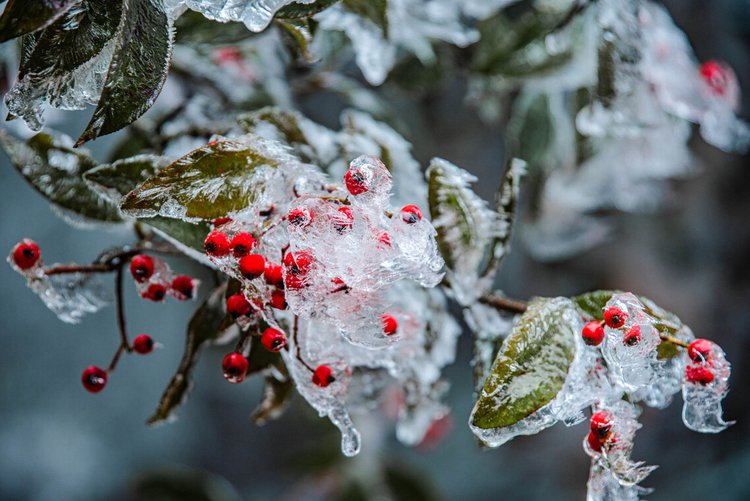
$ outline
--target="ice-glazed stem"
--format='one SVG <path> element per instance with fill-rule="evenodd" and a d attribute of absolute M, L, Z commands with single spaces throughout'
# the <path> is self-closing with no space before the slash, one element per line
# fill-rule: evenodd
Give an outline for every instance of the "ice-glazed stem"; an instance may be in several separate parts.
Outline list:
<path fill-rule="evenodd" d="M 298 361 L 311 372 L 314 372 L 315 369 L 308 363 L 304 359 L 301 354 L 300 344 L 298 338 L 298 321 L 299 323 L 298 316 L 295 315 L 293 323 L 293 338 L 295 351 L 295 355 Z"/>
<path fill-rule="evenodd" d="M 123 297 L 123 265 L 125 261 L 121 260 L 116 267 L 115 286 L 115 295 L 118 327 L 120 336 L 120 344 L 111 361 L 108 368 L 108 372 L 114 370 L 119 360 L 120 356 L 123 351 L 130 353 L 132 350 L 129 343 L 126 326 Z"/>
<path fill-rule="evenodd" d="M 479 298 L 479 301 L 495 308 L 499 310 L 515 313 L 523 313 L 527 310 L 528 304 L 524 301 L 500 296 L 492 294 L 488 294 Z"/>
<path fill-rule="evenodd" d="M 114 271 L 114 266 L 107 264 L 92 264 L 90 265 L 61 265 L 49 267 L 44 270 L 45 275 L 50 275 L 74 273 L 108 273 Z"/>

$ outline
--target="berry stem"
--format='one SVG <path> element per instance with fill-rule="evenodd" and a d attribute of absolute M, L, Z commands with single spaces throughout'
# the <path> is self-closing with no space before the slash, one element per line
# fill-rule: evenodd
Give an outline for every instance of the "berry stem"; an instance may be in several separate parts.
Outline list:
<path fill-rule="evenodd" d="M 123 296 L 123 263 L 117 268 L 115 280 L 115 294 L 117 314 L 117 319 L 121 342 L 121 348 L 125 349 L 128 353 L 132 350 L 129 343 L 126 326 Z"/>
<path fill-rule="evenodd" d="M 108 273 L 114 271 L 114 267 L 109 264 L 92 264 L 90 265 L 59 265 L 45 268 L 44 272 L 47 276 L 59 274 L 76 273 Z"/>
<path fill-rule="evenodd" d="M 293 323 L 293 338 L 295 349 L 295 357 L 312 373 L 316 372 L 314 368 L 304 360 L 301 354 L 300 347 L 298 340 L 298 317 L 295 315 Z"/>
<path fill-rule="evenodd" d="M 662 334 L 660 334 L 660 338 L 662 341 L 669 342 L 676 345 L 686 349 L 689 347 L 689 343 L 683 341 L 668 335 Z"/>
<path fill-rule="evenodd" d="M 527 309 L 528 303 L 524 301 L 500 296 L 493 294 L 489 294 L 479 298 L 479 301 L 484 304 L 494 307 L 496 309 L 516 313 L 524 313 Z"/>

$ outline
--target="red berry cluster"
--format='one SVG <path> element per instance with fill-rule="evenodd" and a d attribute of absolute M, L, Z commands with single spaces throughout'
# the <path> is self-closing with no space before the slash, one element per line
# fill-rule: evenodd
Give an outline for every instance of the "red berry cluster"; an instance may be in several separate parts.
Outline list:
<path fill-rule="evenodd" d="M 82 384 L 86 390 L 92 393 L 99 393 L 104 389 L 108 381 L 108 371 L 97 366 L 92 366 L 87 367 L 83 372 L 81 378 Z M 157 345 L 152 338 L 152 337 L 146 334 L 140 334 L 134 338 L 131 349 L 139 354 L 144 355 L 151 353 Z"/>
<path fill-rule="evenodd" d="M 199 281 L 187 275 L 174 275 L 168 265 L 159 259 L 143 254 L 139 254 L 132 257 L 129 268 L 138 290 L 142 298 L 157 302 L 165 300 L 168 294 L 181 301 L 192 299 L 196 296 Z"/>
<path fill-rule="evenodd" d="M 614 417 L 610 411 L 598 411 L 591 416 L 590 423 L 590 431 L 587 437 L 588 446 L 594 451 L 598 453 L 602 453 L 602 447 L 615 442 L 615 436 L 612 429 Z"/>
<path fill-rule="evenodd" d="M 616 307 L 607 307 L 604 312 L 604 321 L 591 321 L 585 324 L 582 330 L 582 338 L 587 345 L 594 346 L 601 344 L 605 336 L 604 326 L 614 329 L 618 329 L 623 328 L 628 317 L 627 313 Z M 641 340 L 640 325 L 636 324 L 627 330 L 623 338 L 623 343 L 628 346 L 636 346 Z"/>

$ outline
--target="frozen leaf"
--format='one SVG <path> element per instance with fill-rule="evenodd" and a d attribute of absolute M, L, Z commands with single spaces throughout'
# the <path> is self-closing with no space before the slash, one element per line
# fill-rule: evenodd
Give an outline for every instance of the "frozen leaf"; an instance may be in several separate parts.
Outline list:
<path fill-rule="evenodd" d="M 506 144 L 510 155 L 523 159 L 535 168 L 539 167 L 541 163 L 550 153 L 555 141 L 555 122 L 550 108 L 549 97 L 546 93 L 531 93 L 527 92 L 522 94 L 514 104 L 511 118 L 508 125 L 506 136 Z"/>
<path fill-rule="evenodd" d="M 176 8 L 184 5 L 203 14 L 206 18 L 222 22 L 236 21 L 244 23 L 250 31 L 259 32 L 265 29 L 278 11 L 284 7 L 294 3 L 304 5 L 313 4 L 315 0 L 249 0 L 228 2 L 224 0 L 166 0 L 167 7 Z M 290 9 L 286 15 L 291 17 L 300 11 Z"/>
<path fill-rule="evenodd" d="M 476 396 L 478 396 L 490 374 L 490 370 L 502 346 L 503 341 L 513 327 L 514 317 L 501 314 L 497 309 L 476 301 L 464 310 L 464 319 L 474 335 L 473 355 L 472 364 L 474 371 L 474 383 Z"/>
<path fill-rule="evenodd" d="M 295 20 L 288 20 L 276 19 L 276 23 L 283 28 L 291 37 L 294 42 L 300 58 L 306 63 L 311 64 L 317 61 L 319 57 L 311 47 L 316 26 L 315 22 L 309 18 Z"/>
<path fill-rule="evenodd" d="M 115 223 L 121 221 L 117 207 L 100 197 L 84 182 L 83 175 L 97 165 L 96 161 L 85 152 L 73 149 L 70 139 L 64 136 L 55 137 L 42 133 L 35 135 L 25 143 L 4 131 L 0 131 L 0 145 L 8 156 L 12 164 L 31 185 L 54 205 L 68 212 L 73 213 L 89 221 Z"/>
<path fill-rule="evenodd" d="M 0 18 L 0 43 L 41 29 L 51 24 L 61 16 L 76 3 L 76 0 L 9 0 Z"/>
<path fill-rule="evenodd" d="M 426 172 L 430 212 L 437 232 L 437 241 L 449 272 L 448 279 L 459 303 L 466 305 L 483 292 L 478 284 L 480 268 L 492 239 L 498 236 L 495 214 L 488 206 L 469 186 L 478 179 L 466 171 L 442 159 L 434 158 Z"/>
<path fill-rule="evenodd" d="M 284 169 L 294 173 L 295 166 L 301 166 L 298 160 L 289 154 L 281 144 L 254 136 L 247 136 L 237 140 L 224 140 L 211 143 L 190 153 L 158 173 L 124 198 L 121 207 L 125 213 L 138 217 L 152 217 L 157 215 L 181 219 L 214 219 L 246 208 L 263 195 L 266 180 L 271 171 Z"/>
<path fill-rule="evenodd" d="M 174 416 L 175 409 L 185 401 L 192 386 L 191 375 L 202 349 L 208 345 L 226 342 L 238 334 L 238 330 L 231 318 L 226 315 L 224 308 L 225 285 L 214 290 L 198 308 L 188 324 L 185 350 L 177 371 L 170 381 L 161 398 L 158 406 L 153 416 L 148 419 L 147 424 L 153 425 L 172 420 Z"/>
<path fill-rule="evenodd" d="M 114 132 L 133 122 L 152 106 L 162 87 L 166 78 L 172 49 L 173 27 L 173 18 L 166 12 L 163 0 L 125 0 L 124 8 L 124 20 L 121 24 L 117 36 L 113 55 L 99 101 L 90 122 L 77 142 L 78 145 L 102 135 Z"/>
<path fill-rule="evenodd" d="M 174 40 L 176 44 L 210 44 L 214 45 L 223 44 L 231 44 L 239 42 L 255 35 L 246 28 L 242 23 L 223 23 L 207 19 L 202 14 L 192 11 L 186 11 L 175 20 L 175 36 Z"/>
<path fill-rule="evenodd" d="M 481 395 L 472 412 L 470 422 L 473 431 L 482 439 L 495 446 L 507 441 L 517 434 L 527 434 L 534 433 L 553 423 L 553 421 L 528 430 L 517 430 L 512 427 L 520 423 L 552 401 L 562 389 L 575 355 L 580 316 L 572 302 L 564 298 L 548 299 L 539 298 L 531 302 L 527 310 L 521 317 L 510 334 L 505 340 L 486 381 Z"/>
<path fill-rule="evenodd" d="M 205 256 L 204 243 L 206 235 L 210 232 L 210 226 L 205 222 L 196 222 L 184 221 L 165 217 L 158 216 L 147 218 L 138 218 L 140 222 L 153 228 L 161 236 L 192 258 L 203 263 L 209 263 Z"/>
<path fill-rule="evenodd" d="M 100 193 L 113 204 L 119 205 L 121 198 L 169 164 L 169 159 L 153 155 L 144 154 L 115 161 L 111 164 L 103 164 L 84 173 L 83 177 L 90 187 Z"/>
<path fill-rule="evenodd" d="M 275 17 L 279 19 L 298 19 L 310 17 L 326 9 L 341 0 L 316 0 L 312 3 L 293 2 L 283 7 L 276 12 Z"/>

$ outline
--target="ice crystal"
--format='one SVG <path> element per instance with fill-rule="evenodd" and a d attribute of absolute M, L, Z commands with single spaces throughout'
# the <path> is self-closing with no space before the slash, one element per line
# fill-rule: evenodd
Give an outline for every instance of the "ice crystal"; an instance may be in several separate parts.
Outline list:
<path fill-rule="evenodd" d="M 735 422 L 728 422 L 723 419 L 721 402 L 728 392 L 728 381 L 731 371 L 731 366 L 721 348 L 716 343 L 711 343 L 711 350 L 705 360 L 689 362 L 685 370 L 682 392 L 684 401 L 682 416 L 685 426 L 695 431 L 705 433 L 718 433 Z M 711 382 L 691 381 L 689 377 L 692 371 L 705 370 L 711 374 Z"/>

